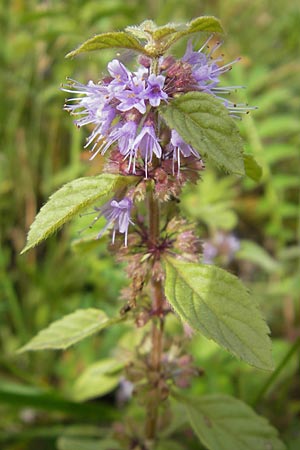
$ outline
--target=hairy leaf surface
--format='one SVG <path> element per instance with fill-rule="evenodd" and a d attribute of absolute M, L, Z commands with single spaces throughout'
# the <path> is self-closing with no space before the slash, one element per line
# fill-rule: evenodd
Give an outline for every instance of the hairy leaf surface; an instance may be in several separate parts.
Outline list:
<path fill-rule="evenodd" d="M 18 352 L 41 350 L 46 349 L 65 349 L 87 337 L 92 335 L 116 322 L 121 319 L 109 319 L 105 313 L 101 310 L 92 308 L 87 309 L 80 309 L 52 323 L 45 329 L 41 331 L 24 346 Z"/>
<path fill-rule="evenodd" d="M 169 127 L 176 130 L 184 140 L 200 153 L 201 156 L 206 156 L 210 159 L 218 166 L 230 173 L 235 173 L 240 175 L 244 175 L 243 147 L 243 143 L 236 125 L 234 121 L 229 115 L 228 111 L 220 102 L 211 95 L 204 93 L 193 91 L 182 95 L 172 100 L 166 105 L 162 105 L 159 109 L 162 116 Z"/>
<path fill-rule="evenodd" d="M 104 198 L 109 194 L 113 195 L 114 192 L 137 180 L 135 177 L 125 177 L 108 174 L 103 174 L 98 176 L 80 178 L 66 184 L 51 196 L 46 204 L 40 210 L 31 226 L 28 234 L 27 243 L 22 252 L 23 253 L 35 246 L 55 232 L 55 231 L 85 208 Z"/>
<path fill-rule="evenodd" d="M 123 32 L 110 32 L 106 33 L 100 34 L 89 39 L 82 44 L 76 49 L 67 54 L 66 57 L 68 58 L 76 56 L 81 53 L 86 52 L 105 49 L 116 48 L 122 48 L 127 49 L 134 50 L 140 53 L 146 53 L 144 48 L 136 38 L 130 34 Z"/>
<path fill-rule="evenodd" d="M 220 33 L 224 33 L 221 23 L 216 17 L 212 16 L 202 16 L 193 20 L 186 25 L 182 30 L 178 30 L 177 32 L 172 34 L 172 35 L 166 44 L 166 49 L 172 45 L 176 42 L 181 38 L 198 32 Z"/>
<path fill-rule="evenodd" d="M 258 368 L 269 370 L 273 368 L 271 353 L 271 344 L 268 334 L 269 330 L 258 309 L 250 297 L 245 287 L 237 277 L 215 266 L 185 262 L 169 257 L 165 259 L 166 275 L 166 286 L 165 290 L 167 299 L 181 319 L 189 324 L 195 331 L 199 331 L 241 359 Z"/>
<path fill-rule="evenodd" d="M 226 395 L 205 395 L 197 399 L 192 399 L 180 396 L 178 398 L 185 406 L 190 423 L 201 442 L 210 450 L 284 450 L 286 446 L 279 440 L 277 430 L 272 427 L 266 419 L 258 415 L 247 405 L 241 401 Z"/>

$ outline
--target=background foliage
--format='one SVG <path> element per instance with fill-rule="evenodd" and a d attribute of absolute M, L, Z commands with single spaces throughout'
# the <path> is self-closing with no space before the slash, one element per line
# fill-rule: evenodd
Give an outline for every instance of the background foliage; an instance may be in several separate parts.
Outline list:
<path fill-rule="evenodd" d="M 89 218 L 79 218 L 45 243 L 23 256 L 19 256 L 29 227 L 36 213 L 55 189 L 78 176 L 100 173 L 102 161 L 100 156 L 91 164 L 82 149 L 85 135 L 78 131 L 62 108 L 65 96 L 58 88 L 68 75 L 83 82 L 101 77 L 107 62 L 115 54 L 110 51 L 86 55 L 73 60 L 65 60 L 64 55 L 93 34 L 115 30 L 152 18 L 159 24 L 171 21 L 183 22 L 199 15 L 215 15 L 220 18 L 227 32 L 223 49 L 229 62 L 241 54 L 242 60 L 227 77 L 227 84 L 246 85 L 244 100 L 260 108 L 240 123 L 248 152 L 253 154 L 263 167 L 264 173 L 261 183 L 222 174 L 210 165 L 204 175 L 204 182 L 185 191 L 181 206 L 186 216 L 197 220 L 200 236 L 206 238 L 206 247 L 218 265 L 228 268 L 244 280 L 261 306 L 272 330 L 276 370 L 271 376 L 240 363 L 202 337 L 196 337 L 189 344 L 192 354 L 205 373 L 191 386 L 192 393 L 232 394 L 252 405 L 278 427 L 290 450 L 300 447 L 299 423 L 300 405 L 299 373 L 300 369 L 299 297 L 300 289 L 300 227 L 299 74 L 300 67 L 299 50 L 300 7 L 297 0 L 259 1 L 232 0 L 228 2 L 187 0 L 179 5 L 175 0 L 139 2 L 135 1 L 62 1 L 13 0 L 1 2 L 0 25 L 2 35 L 0 80 L 3 90 L 0 108 L 0 190 L 1 194 L 0 313 L 1 328 L 0 385 L 0 442 L 3 449 L 54 449 L 57 441 L 60 449 L 75 448 L 72 436 L 89 436 L 95 439 L 101 433 L 105 434 L 106 419 L 114 417 L 116 377 L 101 400 L 77 405 L 75 379 L 90 365 L 102 358 L 117 357 L 115 348 L 118 341 L 125 353 L 132 346 L 127 327 L 119 325 L 64 352 L 46 352 L 18 355 L 14 352 L 49 323 L 79 308 L 101 308 L 111 317 L 122 307 L 117 294 L 126 281 L 122 270 L 108 255 L 105 237 L 95 244 L 78 242 L 79 232 L 89 222 Z M 121 56 L 128 63 L 133 56 L 128 52 Z M 191 441 L 190 448 L 200 448 Z"/>

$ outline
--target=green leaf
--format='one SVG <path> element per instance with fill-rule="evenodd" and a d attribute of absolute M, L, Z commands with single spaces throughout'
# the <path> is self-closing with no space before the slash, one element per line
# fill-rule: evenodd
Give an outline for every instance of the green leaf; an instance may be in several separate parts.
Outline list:
<path fill-rule="evenodd" d="M 154 30 L 152 34 L 154 40 L 159 41 L 171 35 L 172 34 L 184 31 L 186 29 L 186 25 L 182 24 L 179 24 L 169 23 L 165 25 Z"/>
<path fill-rule="evenodd" d="M 173 35 L 167 43 L 166 48 L 170 47 L 172 45 L 181 38 L 192 34 L 198 32 L 220 33 L 224 33 L 221 23 L 216 17 L 210 16 L 202 16 L 193 20 L 186 25 L 185 28 Z"/>
<path fill-rule="evenodd" d="M 201 16 L 191 21 L 188 25 L 188 27 L 186 31 L 185 30 L 185 35 L 191 34 L 197 32 L 207 32 L 212 33 L 216 32 L 220 33 L 224 33 L 223 27 L 222 26 L 220 20 L 213 16 Z"/>
<path fill-rule="evenodd" d="M 160 46 L 162 40 L 171 34 L 187 29 L 187 24 L 181 24 L 169 23 L 163 26 L 159 27 L 151 20 L 146 20 L 137 26 L 129 26 L 124 30 L 139 39 L 146 40 L 152 49 L 152 53 L 155 54 L 160 52 L 161 48 L 165 48 L 165 46 L 161 47 Z"/>
<path fill-rule="evenodd" d="M 263 172 L 261 167 L 256 161 L 252 155 L 248 154 L 244 154 L 243 156 L 244 160 L 244 164 L 246 175 L 253 180 L 257 182 L 260 181 Z"/>
<path fill-rule="evenodd" d="M 170 101 L 168 105 L 162 105 L 159 109 L 162 116 L 169 127 L 176 130 L 184 140 L 200 153 L 202 156 L 206 156 L 210 159 L 219 167 L 223 168 L 228 172 L 232 172 L 240 175 L 244 175 L 243 148 L 243 144 L 237 127 L 234 121 L 229 115 L 227 109 L 223 106 L 219 100 L 208 94 L 194 91 L 179 96 Z"/>
<path fill-rule="evenodd" d="M 192 399 L 180 396 L 178 400 L 184 403 L 190 423 L 202 444 L 210 450 L 285 450 L 285 445 L 279 440 L 277 430 L 270 425 L 266 419 L 258 415 L 247 405 L 241 401 L 226 395 L 206 395 L 196 399 Z"/>
<path fill-rule="evenodd" d="M 82 210 L 98 201 L 103 200 L 108 194 L 112 194 L 138 179 L 135 177 L 125 177 L 108 174 L 104 174 L 99 176 L 87 177 L 77 179 L 68 183 L 61 188 L 50 197 L 48 202 L 42 207 L 31 226 L 28 234 L 27 243 L 21 254 L 22 254 L 46 239 L 65 223 L 70 220 Z"/>
<path fill-rule="evenodd" d="M 268 334 L 269 330 L 255 304 L 251 299 L 245 287 L 238 278 L 220 268 L 209 265 L 189 263 L 169 257 L 165 258 L 166 275 L 166 285 L 165 290 L 167 299 L 181 319 L 189 324 L 194 330 L 202 333 L 208 338 L 213 340 L 233 354 L 257 368 L 271 370 L 273 366 L 271 355 L 271 344 Z"/>
<path fill-rule="evenodd" d="M 86 52 L 105 49 L 116 48 L 122 48 L 127 49 L 134 50 L 140 53 L 146 53 L 144 48 L 137 39 L 133 36 L 125 32 L 110 32 L 94 36 L 94 37 L 89 39 L 82 44 L 76 49 L 67 54 L 66 57 L 68 58 L 76 56 L 81 53 Z"/>
<path fill-rule="evenodd" d="M 77 380 L 72 390 L 72 396 L 75 401 L 83 401 L 104 395 L 113 390 L 118 385 L 120 378 L 120 372 L 125 365 L 119 361 L 112 358 L 107 358 L 91 365 L 83 372 Z"/>
<path fill-rule="evenodd" d="M 216 32 L 223 33 L 223 29 L 219 20 L 212 16 L 202 16 L 186 24 L 181 24 L 169 23 L 163 26 L 159 27 L 151 20 L 146 20 L 138 26 L 130 26 L 124 30 L 139 39 L 146 40 L 147 43 L 143 51 L 151 57 L 157 57 L 164 54 L 168 49 L 172 45 L 181 38 L 198 32 L 208 32 L 212 33 Z"/>
<path fill-rule="evenodd" d="M 107 327 L 121 319 L 109 319 L 104 312 L 98 309 L 88 308 L 90 309 L 81 309 L 65 316 L 61 319 L 52 323 L 49 327 L 41 331 L 23 347 L 19 351 L 19 352 L 49 349 L 65 349 L 87 337 Z"/>

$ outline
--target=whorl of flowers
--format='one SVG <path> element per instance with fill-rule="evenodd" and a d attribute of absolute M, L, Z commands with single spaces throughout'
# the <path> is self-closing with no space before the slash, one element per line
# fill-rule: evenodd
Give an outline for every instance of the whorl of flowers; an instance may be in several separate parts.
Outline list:
<path fill-rule="evenodd" d="M 99 153 L 103 155 L 110 150 L 110 163 L 119 165 L 119 171 L 123 174 L 135 174 L 149 178 L 157 177 L 153 170 L 162 167 L 168 178 L 173 177 L 179 179 L 181 175 L 180 171 L 185 167 L 199 169 L 196 162 L 200 160 L 200 154 L 184 141 L 177 131 L 168 129 L 156 110 L 162 102 L 169 102 L 174 96 L 191 91 L 204 92 L 219 99 L 234 118 L 248 111 L 249 107 L 243 104 L 236 104 L 223 97 L 241 86 L 220 87 L 221 75 L 230 70 L 232 65 L 237 59 L 228 64 L 222 65 L 222 56 L 212 57 L 222 43 L 216 43 L 210 50 L 207 46 L 210 37 L 198 51 L 193 51 L 191 40 L 182 59 L 177 60 L 171 56 L 160 57 L 157 73 L 151 73 L 151 60 L 145 56 L 139 57 L 139 68 L 132 73 L 116 58 L 107 65 L 108 75 L 96 84 L 92 80 L 85 85 L 73 80 L 63 87 L 64 91 L 77 95 L 67 100 L 65 109 L 76 117 L 75 124 L 79 127 L 92 124 L 93 129 L 84 147 L 89 147 L 92 154 L 91 159 L 95 158 Z M 119 223 L 112 217 L 121 210 L 115 205 L 115 213 L 108 217 L 108 223 L 114 221 L 114 234 L 116 229 L 125 234 L 127 242 L 127 230 L 130 222 L 129 215 L 125 221 Z M 124 161 L 126 161 L 126 167 L 124 171 Z M 131 209 L 128 204 L 128 214 Z M 126 230 L 123 228 L 126 221 Z"/>

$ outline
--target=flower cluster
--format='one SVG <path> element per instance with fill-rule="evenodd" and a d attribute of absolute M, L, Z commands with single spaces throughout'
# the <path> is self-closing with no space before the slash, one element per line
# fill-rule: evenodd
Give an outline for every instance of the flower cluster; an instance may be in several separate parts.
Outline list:
<path fill-rule="evenodd" d="M 67 100 L 65 109 L 78 118 L 74 121 L 78 127 L 90 124 L 94 127 L 85 147 L 91 147 L 92 159 L 99 153 L 104 154 L 111 148 L 110 157 L 113 163 L 119 165 L 118 171 L 123 174 L 135 174 L 156 180 L 158 174 L 154 172 L 159 168 L 165 172 L 168 179 L 175 176 L 175 183 L 180 177 L 180 169 L 185 166 L 188 171 L 192 165 L 198 170 L 197 161 L 201 160 L 199 153 L 184 141 L 177 131 L 168 129 L 157 109 L 162 102 L 169 102 L 176 95 L 191 91 L 201 91 L 218 98 L 234 118 L 239 114 L 247 112 L 249 108 L 245 105 L 232 103 L 222 96 L 241 86 L 220 87 L 220 78 L 238 59 L 222 66 L 222 56 L 212 57 L 221 44 L 217 42 L 210 50 L 207 45 L 210 38 L 198 51 L 194 51 L 190 41 L 187 46 L 186 52 L 181 60 L 177 60 L 171 56 L 160 57 L 156 74 L 151 72 L 151 60 L 144 56 L 140 57 L 138 71 L 131 72 L 118 60 L 114 59 L 107 66 L 109 75 L 96 84 L 90 80 L 87 85 L 71 80 L 62 90 L 80 95 Z M 127 236 L 124 226 L 128 227 L 131 220 L 116 222 L 116 216 L 106 213 L 109 222 L 114 221 L 114 234 L 116 229 Z M 111 203 L 110 207 L 115 208 L 114 213 L 120 213 L 119 205 Z M 125 170 L 123 161 L 126 161 Z"/>
<path fill-rule="evenodd" d="M 97 85 L 90 81 L 86 86 L 76 82 L 64 88 L 64 90 L 78 94 L 83 94 L 83 97 L 69 99 L 65 108 L 74 115 L 81 115 L 75 122 L 78 127 L 92 123 L 95 127 L 86 144 L 86 147 L 92 145 L 93 159 L 100 151 L 103 155 L 111 146 L 116 145 L 120 154 L 128 161 L 128 171 L 136 172 L 136 158 L 140 158 L 144 161 L 145 175 L 147 179 L 147 168 L 152 159 L 154 153 L 157 158 L 161 158 L 162 152 L 156 130 L 156 125 L 152 109 L 160 105 L 160 101 L 167 101 L 168 95 L 163 89 L 165 76 L 150 74 L 149 69 L 142 67 L 136 72 L 130 72 L 119 60 L 113 60 L 107 65 L 110 76 Z"/>

